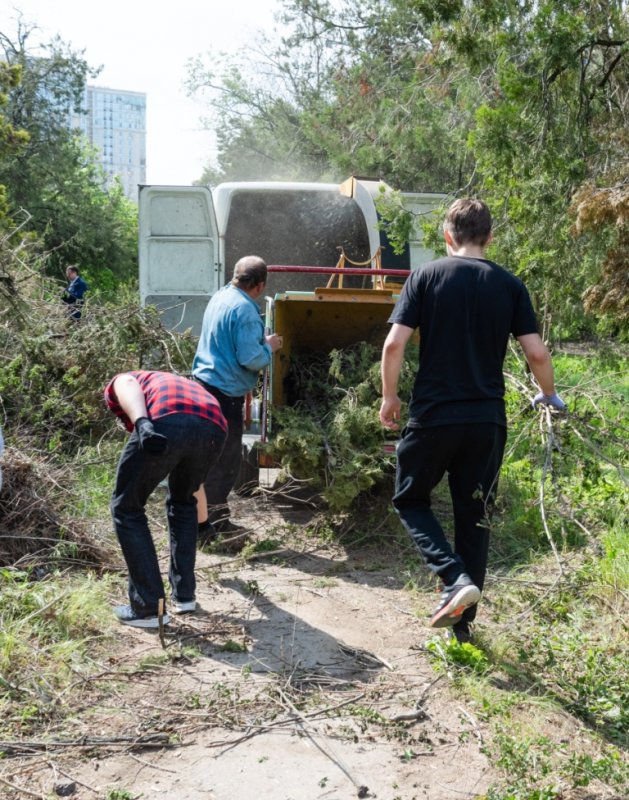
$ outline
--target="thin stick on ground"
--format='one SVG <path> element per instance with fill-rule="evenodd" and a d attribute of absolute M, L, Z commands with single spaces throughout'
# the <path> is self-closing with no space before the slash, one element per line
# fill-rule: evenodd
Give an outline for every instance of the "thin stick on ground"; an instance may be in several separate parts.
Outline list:
<path fill-rule="evenodd" d="M 546 513 L 545 498 L 545 490 L 546 480 L 549 474 L 552 470 L 552 452 L 554 447 L 555 441 L 550 409 L 547 405 L 543 410 L 543 418 L 545 422 L 546 429 L 545 434 L 546 441 L 544 462 L 540 482 L 539 496 L 540 504 L 540 511 L 543 527 L 547 538 L 549 542 L 558 565 L 561 577 L 564 573 L 564 569 L 555 543 L 549 527 Z"/>
<path fill-rule="evenodd" d="M 625 486 L 629 486 L 629 480 L 625 471 L 622 466 L 607 456 L 600 449 L 589 437 L 586 437 L 570 422 L 570 428 L 583 443 L 587 447 L 595 453 L 600 458 L 615 468 L 621 480 Z"/>
<path fill-rule="evenodd" d="M 0 778 L 0 783 L 4 784 L 13 790 L 26 795 L 32 797 L 38 798 L 38 800 L 45 800 L 45 796 L 40 793 L 36 793 L 13 784 L 1 777 Z"/>
<path fill-rule="evenodd" d="M 334 763 L 335 763 L 351 782 L 358 791 L 358 797 L 366 797 L 369 791 L 365 785 L 356 780 L 342 760 L 334 753 L 328 742 L 322 739 L 318 733 L 314 731 L 308 720 L 295 706 L 290 699 L 280 687 L 278 690 L 280 697 L 283 702 L 299 720 L 304 728 L 306 733 L 316 747 Z"/>

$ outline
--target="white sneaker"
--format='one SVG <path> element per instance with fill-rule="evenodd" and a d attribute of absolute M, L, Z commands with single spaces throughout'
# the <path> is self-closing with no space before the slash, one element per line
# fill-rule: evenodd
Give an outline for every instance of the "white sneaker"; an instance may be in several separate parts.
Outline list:
<path fill-rule="evenodd" d="M 172 613 L 178 615 L 194 612 L 197 608 L 197 604 L 196 600 L 182 602 L 172 599 L 170 604 Z"/>
<path fill-rule="evenodd" d="M 159 628 L 159 617 L 155 614 L 151 614 L 144 616 L 137 612 L 129 605 L 122 605 L 114 608 L 114 613 L 118 620 L 123 624 L 139 628 Z M 170 620 L 168 614 L 164 614 L 162 620 L 164 625 L 168 625 Z"/>

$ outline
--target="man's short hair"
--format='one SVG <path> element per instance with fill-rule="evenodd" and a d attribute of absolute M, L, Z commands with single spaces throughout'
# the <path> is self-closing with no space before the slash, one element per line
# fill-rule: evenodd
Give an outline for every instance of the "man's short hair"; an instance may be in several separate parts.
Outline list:
<path fill-rule="evenodd" d="M 71 271 L 78 275 L 79 275 L 79 270 L 77 266 L 73 265 L 69 265 L 66 269 L 66 272 Z"/>
<path fill-rule="evenodd" d="M 244 289 L 251 289 L 267 281 L 267 266 L 263 259 L 258 256 L 250 255 L 242 258 L 236 263 L 231 283 L 235 286 Z"/>
<path fill-rule="evenodd" d="M 444 227 L 448 231 L 457 245 L 472 244 L 484 246 L 488 243 L 492 228 L 492 220 L 491 213 L 487 205 L 479 199 L 461 198 L 453 202 L 447 212 L 444 223 Z"/>

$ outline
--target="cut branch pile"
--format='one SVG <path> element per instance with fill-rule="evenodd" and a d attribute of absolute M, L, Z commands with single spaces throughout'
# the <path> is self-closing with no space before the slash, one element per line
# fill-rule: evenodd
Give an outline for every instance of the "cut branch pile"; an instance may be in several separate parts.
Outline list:
<path fill-rule="evenodd" d="M 3 457 L 3 484 L 0 493 L 0 566 L 24 567 L 50 564 L 51 560 L 58 566 L 78 563 L 101 566 L 111 558 L 104 546 L 92 540 L 82 524 L 76 521 L 68 522 L 61 511 L 64 506 L 63 486 L 72 484 L 72 474 L 70 469 L 53 468 L 48 461 L 24 453 L 14 448 L 8 448 Z"/>
<path fill-rule="evenodd" d="M 288 401 L 286 406 L 273 410 L 274 431 L 269 449 L 288 477 L 301 481 L 309 481 L 313 489 L 320 492 L 334 512 L 349 509 L 360 497 L 386 482 L 390 483 L 394 472 L 394 457 L 384 449 L 389 435 L 381 426 L 378 415 L 381 398 L 379 349 L 363 341 L 346 348 L 333 350 L 328 354 L 301 355 L 293 358 L 285 387 Z M 400 397 L 408 397 L 414 371 L 411 353 L 403 368 L 400 392 Z"/>

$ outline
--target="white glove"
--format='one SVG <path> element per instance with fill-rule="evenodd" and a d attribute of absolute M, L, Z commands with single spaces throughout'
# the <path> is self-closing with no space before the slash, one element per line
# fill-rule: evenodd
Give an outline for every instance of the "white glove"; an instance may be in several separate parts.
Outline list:
<path fill-rule="evenodd" d="M 559 411 L 563 411 L 566 409 L 566 405 L 562 399 L 555 392 L 551 395 L 547 395 L 540 391 L 534 398 L 532 402 L 533 408 L 537 408 L 537 406 L 541 404 L 550 406 Z"/>

